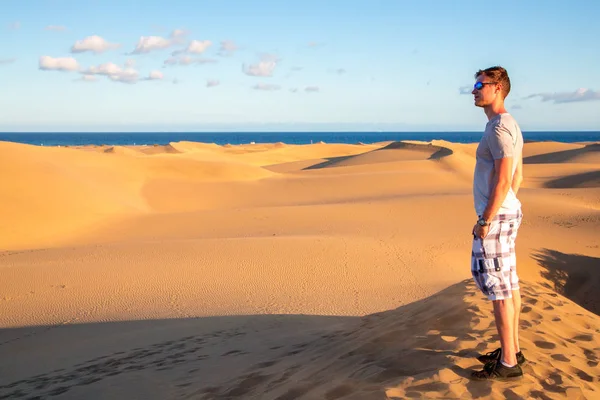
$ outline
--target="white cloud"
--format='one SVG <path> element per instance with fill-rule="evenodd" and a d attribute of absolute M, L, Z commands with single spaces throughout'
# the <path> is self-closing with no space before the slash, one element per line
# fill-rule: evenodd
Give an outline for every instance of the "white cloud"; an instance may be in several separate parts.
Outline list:
<path fill-rule="evenodd" d="M 525 99 L 540 97 L 542 102 L 552 101 L 556 104 L 564 103 L 577 102 L 587 101 L 600 100 L 600 92 L 590 89 L 584 88 L 580 88 L 573 92 L 566 92 L 544 93 L 538 93 L 527 96 Z"/>
<path fill-rule="evenodd" d="M 102 53 L 105 51 L 113 49 L 120 47 L 120 44 L 110 43 L 101 37 L 96 35 L 86 37 L 82 40 L 78 40 L 71 48 L 71 53 L 79 53 L 83 52 L 90 51 L 96 54 Z"/>
<path fill-rule="evenodd" d="M 320 43 L 313 41 L 309 42 L 308 43 L 308 47 L 317 47 L 321 45 Z"/>
<path fill-rule="evenodd" d="M 165 38 L 160 36 L 141 36 L 137 43 L 135 48 L 131 54 L 140 54 L 147 53 L 151 51 L 165 49 L 173 45 L 182 43 L 184 38 L 188 32 L 182 29 L 175 29 L 171 34 L 169 38 Z"/>
<path fill-rule="evenodd" d="M 305 88 L 305 92 L 319 92 L 319 90 L 320 90 L 318 86 L 308 86 Z"/>
<path fill-rule="evenodd" d="M 64 26 L 56 25 L 49 25 L 44 28 L 44 30 L 58 32 L 63 32 L 67 30 L 68 29 Z"/>
<path fill-rule="evenodd" d="M 199 54 L 203 53 L 206 49 L 212 45 L 212 42 L 209 40 L 200 41 L 198 40 L 192 40 L 189 44 L 187 48 L 185 50 L 186 53 Z"/>
<path fill-rule="evenodd" d="M 239 49 L 237 45 L 233 41 L 229 40 L 225 40 L 220 42 L 220 47 L 218 53 L 221 56 L 229 56 Z"/>
<path fill-rule="evenodd" d="M 299 66 L 295 66 L 290 69 L 293 71 L 299 71 L 303 70 L 303 67 Z"/>
<path fill-rule="evenodd" d="M 257 64 L 249 65 L 250 66 L 243 65 L 243 69 L 244 73 L 250 76 L 267 77 L 271 77 L 275 68 L 277 64 L 275 61 L 262 61 Z"/>
<path fill-rule="evenodd" d="M 22 24 L 18 21 L 14 21 L 8 25 L 8 28 L 12 30 L 16 30 L 20 29 L 21 25 Z"/>
<path fill-rule="evenodd" d="M 125 67 L 131 68 L 135 66 L 136 62 L 136 60 L 132 59 L 127 59 L 125 63 Z"/>
<path fill-rule="evenodd" d="M 78 62 L 74 58 L 70 57 L 59 58 L 55 58 L 48 56 L 41 56 L 39 59 L 39 69 L 44 70 L 74 71 L 76 71 L 80 69 Z"/>
<path fill-rule="evenodd" d="M 87 75 L 99 75 L 106 76 L 113 81 L 132 84 L 137 82 L 139 77 L 139 72 L 132 68 L 123 68 L 116 64 L 109 62 L 96 66 L 92 66 L 82 72 Z"/>
<path fill-rule="evenodd" d="M 15 62 L 16 60 L 16 58 L 0 58 L 0 65 L 6 64 L 10 64 Z"/>
<path fill-rule="evenodd" d="M 87 69 L 84 73 L 96 75 L 104 75 L 109 76 L 107 75 L 117 74 L 124 70 L 120 66 L 111 62 L 107 62 L 98 66 L 92 66 Z"/>
<path fill-rule="evenodd" d="M 473 87 L 469 86 L 463 86 L 459 88 L 459 93 L 462 95 L 467 95 L 472 93 L 473 89 Z"/>
<path fill-rule="evenodd" d="M 164 74 L 161 72 L 157 70 L 152 70 L 154 71 L 151 71 L 148 77 L 146 80 L 161 80 L 164 78 Z"/>
<path fill-rule="evenodd" d="M 164 80 L 164 74 L 160 71 L 156 70 L 152 70 L 147 77 L 140 79 L 140 75 L 138 71 L 131 67 L 131 63 L 126 62 L 124 67 L 111 62 L 107 62 L 96 66 L 92 66 L 81 72 L 84 74 L 82 79 L 90 80 L 96 76 L 105 76 L 112 81 L 131 84 L 135 84 L 139 81 L 145 81 Z"/>
<path fill-rule="evenodd" d="M 207 80 L 206 86 L 207 88 L 214 87 L 220 85 L 220 81 L 218 80 Z"/>
<path fill-rule="evenodd" d="M 256 90 L 269 91 L 274 91 L 279 90 L 282 88 L 279 86 L 280 85 L 259 83 L 252 88 Z"/>
<path fill-rule="evenodd" d="M 243 64 L 242 69 L 244 73 L 250 76 L 267 77 L 271 77 L 276 66 L 281 59 L 277 55 L 268 53 L 260 54 L 260 62 L 256 64 L 247 65 Z"/>
<path fill-rule="evenodd" d="M 141 36 L 132 54 L 138 54 L 147 53 L 154 50 L 169 48 L 172 44 L 171 40 L 162 37 L 156 36 Z"/>
<path fill-rule="evenodd" d="M 215 63 L 218 61 L 213 59 L 207 58 L 195 58 L 185 55 L 186 56 L 171 57 L 164 61 L 164 65 L 181 65 L 186 66 L 192 64 L 204 64 Z"/>
<path fill-rule="evenodd" d="M 139 72 L 131 68 L 127 68 L 115 74 L 108 75 L 108 78 L 116 82 L 120 82 L 124 83 L 133 84 L 137 82 L 139 77 Z"/>

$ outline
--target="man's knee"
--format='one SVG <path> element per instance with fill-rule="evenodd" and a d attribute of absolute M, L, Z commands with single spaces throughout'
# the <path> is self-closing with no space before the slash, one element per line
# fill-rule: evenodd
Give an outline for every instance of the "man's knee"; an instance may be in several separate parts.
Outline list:
<path fill-rule="evenodd" d="M 500 311 L 513 309 L 513 300 L 512 298 L 508 298 L 506 299 L 502 299 L 494 300 L 492 301 L 494 309 L 500 310 Z"/>

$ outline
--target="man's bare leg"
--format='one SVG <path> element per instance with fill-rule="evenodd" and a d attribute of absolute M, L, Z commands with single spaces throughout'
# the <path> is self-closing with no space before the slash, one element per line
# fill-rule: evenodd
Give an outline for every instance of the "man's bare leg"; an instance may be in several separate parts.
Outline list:
<path fill-rule="evenodd" d="M 519 289 L 517 289 L 512 291 L 512 295 L 514 314 L 514 345 L 515 353 L 518 353 L 520 351 L 519 340 L 519 333 L 518 335 L 519 327 L 519 321 L 521 309 L 521 298 Z"/>
<path fill-rule="evenodd" d="M 515 315 L 513 301 L 512 299 L 507 299 L 505 300 L 494 300 L 493 304 L 496 326 L 500 337 L 500 341 L 502 349 L 502 354 L 501 361 L 509 365 L 517 365 L 516 356 L 514 334 L 514 329 Z"/>

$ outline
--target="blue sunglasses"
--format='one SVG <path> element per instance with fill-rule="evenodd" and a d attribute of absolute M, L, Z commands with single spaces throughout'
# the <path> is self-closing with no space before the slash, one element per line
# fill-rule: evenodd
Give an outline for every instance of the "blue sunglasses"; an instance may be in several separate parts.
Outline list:
<path fill-rule="evenodd" d="M 479 90 L 480 90 L 485 86 L 483 85 L 487 85 L 498 84 L 495 82 L 476 82 L 474 85 L 474 89 Z"/>

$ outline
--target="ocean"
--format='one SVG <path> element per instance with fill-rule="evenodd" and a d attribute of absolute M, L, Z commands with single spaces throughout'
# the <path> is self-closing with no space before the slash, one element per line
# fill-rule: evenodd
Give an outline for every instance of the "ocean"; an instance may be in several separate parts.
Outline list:
<path fill-rule="evenodd" d="M 6 141 L 23 143 L 41 146 L 56 146 L 107 145 L 151 145 L 155 144 L 164 145 L 171 142 L 186 141 L 213 143 L 220 145 L 231 144 L 268 143 L 282 142 L 288 144 L 308 144 L 322 141 L 326 143 L 343 143 L 352 144 L 360 142 L 365 144 L 386 141 L 417 140 L 421 141 L 442 140 L 459 143 L 470 143 L 479 142 L 482 132 L 230 132 L 168 132 L 98 133 L 7 133 L 0 132 L 0 141 Z M 526 141 L 552 141 L 569 143 L 578 142 L 600 141 L 600 131 L 570 131 L 554 132 L 535 131 L 531 132 L 522 132 Z"/>

